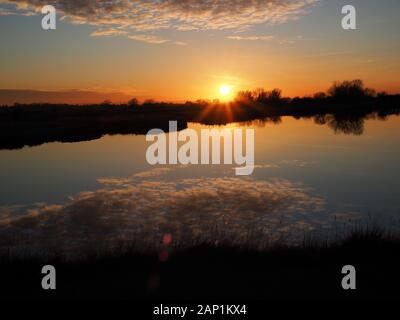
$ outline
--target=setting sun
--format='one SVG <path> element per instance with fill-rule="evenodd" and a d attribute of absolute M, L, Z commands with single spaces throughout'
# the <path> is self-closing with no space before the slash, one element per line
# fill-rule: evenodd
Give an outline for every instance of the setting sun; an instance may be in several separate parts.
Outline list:
<path fill-rule="evenodd" d="M 220 94 L 225 97 L 229 96 L 231 93 L 231 87 L 226 85 L 222 85 L 219 90 Z"/>

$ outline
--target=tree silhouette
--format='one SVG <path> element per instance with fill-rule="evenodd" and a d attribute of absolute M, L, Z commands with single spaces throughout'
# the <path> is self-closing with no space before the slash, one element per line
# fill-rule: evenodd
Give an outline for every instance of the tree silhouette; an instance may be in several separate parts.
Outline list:
<path fill-rule="evenodd" d="M 138 99 L 134 98 L 130 99 L 128 102 L 128 106 L 131 107 L 136 107 L 140 104 L 139 103 Z"/>
<path fill-rule="evenodd" d="M 328 90 L 328 94 L 333 98 L 339 100 L 344 100 L 351 101 L 356 100 L 361 98 L 372 97 L 375 95 L 375 91 L 369 88 L 365 88 L 362 80 L 357 79 L 351 81 L 335 82 Z"/>

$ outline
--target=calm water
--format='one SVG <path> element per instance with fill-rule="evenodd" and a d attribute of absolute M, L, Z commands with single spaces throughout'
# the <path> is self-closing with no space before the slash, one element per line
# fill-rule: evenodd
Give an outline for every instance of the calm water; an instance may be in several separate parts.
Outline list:
<path fill-rule="evenodd" d="M 228 126 L 244 126 L 255 129 L 255 158 L 256 168 L 253 176 L 244 178 L 236 177 L 232 166 L 183 166 L 149 167 L 145 158 L 147 144 L 144 136 L 108 136 L 95 141 L 76 143 L 51 143 L 36 147 L 10 151 L 0 150 L 0 231 L 4 246 L 15 246 L 15 234 L 19 235 L 19 242 L 39 247 L 51 244 L 59 248 L 97 244 L 101 241 L 128 239 L 135 241 L 142 247 L 157 246 L 165 233 L 171 234 L 176 243 L 182 246 L 204 241 L 219 242 L 250 242 L 256 246 L 261 239 L 300 239 L 308 232 L 330 237 L 338 227 L 360 221 L 372 221 L 397 230 L 400 219 L 400 149 L 400 117 L 393 116 L 384 121 L 373 119 L 365 121 L 363 131 L 356 127 L 351 134 L 337 132 L 327 125 L 319 125 L 311 120 L 297 120 L 286 116 L 279 124 L 259 121 L 245 125 L 237 124 Z M 191 128 L 200 129 L 205 126 L 190 123 Z"/>

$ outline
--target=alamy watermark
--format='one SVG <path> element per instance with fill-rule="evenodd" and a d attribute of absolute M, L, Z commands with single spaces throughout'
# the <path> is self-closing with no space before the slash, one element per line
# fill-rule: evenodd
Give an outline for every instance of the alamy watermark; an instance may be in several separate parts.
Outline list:
<path fill-rule="evenodd" d="M 55 290 L 56 288 L 56 270 L 54 266 L 50 265 L 46 265 L 42 267 L 41 273 L 45 275 L 42 279 L 41 285 L 44 290 Z"/>
<path fill-rule="evenodd" d="M 356 8 L 352 5 L 345 5 L 342 9 L 342 14 L 346 15 L 342 18 L 342 19 L 341 23 L 344 30 L 355 30 L 357 29 L 356 16 Z"/>
<path fill-rule="evenodd" d="M 341 284 L 343 289 L 346 290 L 356 290 L 356 270 L 354 266 L 350 265 L 347 265 L 342 268 L 342 274 L 345 275 L 342 280 Z"/>
<path fill-rule="evenodd" d="M 42 19 L 41 24 L 43 30 L 55 30 L 56 28 L 56 10 L 54 6 L 50 5 L 47 5 L 42 7 L 41 12 L 45 15 Z"/>
<path fill-rule="evenodd" d="M 169 135 L 160 129 L 153 129 L 148 132 L 146 136 L 146 141 L 153 142 L 148 148 L 146 154 L 147 162 L 152 165 L 164 165 L 169 164 L 174 165 L 178 164 L 187 165 L 225 164 L 229 165 L 236 164 L 235 174 L 240 176 L 251 175 L 254 170 L 254 129 L 232 128 L 234 129 L 200 129 L 200 136 L 197 131 L 193 129 L 188 129 L 178 132 L 177 127 L 177 121 L 169 121 Z M 221 150 L 223 145 L 223 161 Z M 178 149 L 179 142 L 181 144 Z"/>

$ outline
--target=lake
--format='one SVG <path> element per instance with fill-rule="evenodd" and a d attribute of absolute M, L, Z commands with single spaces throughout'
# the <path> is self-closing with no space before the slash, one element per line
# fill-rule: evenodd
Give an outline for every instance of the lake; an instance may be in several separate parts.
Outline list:
<path fill-rule="evenodd" d="M 389 116 L 384 121 L 373 117 L 353 123 L 336 123 L 332 119 L 325 121 L 284 117 L 274 120 L 231 124 L 216 128 L 255 128 L 255 170 L 251 177 L 236 177 L 233 165 L 149 166 L 146 161 L 147 142 L 144 135 L 124 135 L 106 136 L 97 140 L 73 143 L 50 143 L 18 150 L 0 150 L 0 235 L 2 247 L 28 247 L 35 251 L 50 247 L 69 251 L 75 248 L 105 246 L 128 240 L 144 250 L 153 250 L 163 245 L 162 240 L 167 234 L 176 246 L 185 247 L 200 243 L 227 244 L 243 244 L 260 247 L 276 241 L 299 243 L 307 236 L 334 240 L 347 230 L 360 225 L 380 225 L 391 232 L 398 232 L 400 223 L 400 152 L 398 147 L 400 139 L 400 116 Z M 190 123 L 189 128 L 199 130 L 210 126 Z"/>

